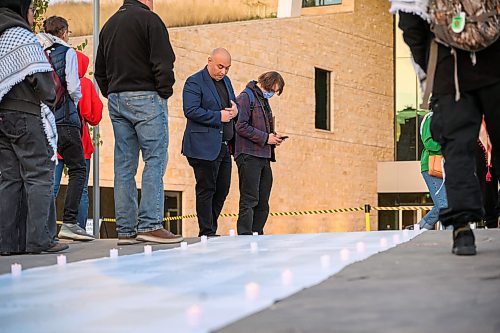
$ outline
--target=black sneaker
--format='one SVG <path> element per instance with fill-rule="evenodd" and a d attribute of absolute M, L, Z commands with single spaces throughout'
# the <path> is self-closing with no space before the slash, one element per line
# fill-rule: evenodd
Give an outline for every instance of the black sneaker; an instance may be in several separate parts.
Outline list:
<path fill-rule="evenodd" d="M 58 252 L 63 251 L 69 248 L 70 247 L 66 244 L 58 243 L 52 243 L 49 248 L 43 251 L 49 253 L 54 253 Z"/>
<path fill-rule="evenodd" d="M 470 227 L 469 222 L 467 225 L 462 227 L 456 228 L 453 232 L 453 244 L 452 253 L 459 255 L 476 255 L 475 237 Z"/>

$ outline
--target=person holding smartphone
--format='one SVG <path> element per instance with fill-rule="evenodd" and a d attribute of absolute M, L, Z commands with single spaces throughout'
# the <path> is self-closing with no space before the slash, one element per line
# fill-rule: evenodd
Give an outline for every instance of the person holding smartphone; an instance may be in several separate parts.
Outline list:
<path fill-rule="evenodd" d="M 283 91 L 285 83 L 279 72 L 271 71 L 261 74 L 257 81 L 250 81 L 237 99 L 240 108 L 240 112 L 236 125 L 235 148 L 234 156 L 238 168 L 240 197 L 239 206 L 239 216 L 237 222 L 237 231 L 239 235 L 252 235 L 254 231 L 262 235 L 269 213 L 269 199 L 273 180 L 270 162 L 275 162 L 275 147 L 279 146 L 288 137 L 277 134 L 274 128 L 274 121 L 269 101 L 275 94 L 280 95 Z"/>
<path fill-rule="evenodd" d="M 182 154 L 186 156 L 189 164 L 193 169 L 196 182 L 195 190 L 196 194 L 196 207 L 199 229 L 199 236 L 217 237 L 218 221 L 221 212 L 230 189 L 232 164 L 231 155 L 234 138 L 234 124 L 238 115 L 238 105 L 234 102 L 236 98 L 228 73 L 231 66 L 231 55 L 225 48 L 215 48 L 209 56 L 207 64 L 203 69 L 192 75 L 186 80 L 183 90 L 183 106 L 184 114 L 187 120 L 182 145 Z"/>

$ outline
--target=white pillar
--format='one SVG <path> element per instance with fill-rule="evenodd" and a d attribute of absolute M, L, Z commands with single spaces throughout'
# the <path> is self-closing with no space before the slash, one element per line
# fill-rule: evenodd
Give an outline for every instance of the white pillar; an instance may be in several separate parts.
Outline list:
<path fill-rule="evenodd" d="M 302 5 L 302 0 L 279 0 L 278 7 L 277 17 L 279 18 L 294 17 L 300 17 L 301 13 Z"/>
<path fill-rule="evenodd" d="M 96 238 L 100 238 L 100 190 L 99 179 L 100 175 L 99 164 L 100 157 L 99 137 L 99 124 L 93 128 L 93 139 L 94 143 L 93 166 L 93 234 Z M 94 72 L 95 70 L 95 63 L 99 39 L 99 34 L 100 28 L 99 24 L 100 20 L 100 0 L 93 0 L 93 50 Z M 94 85 L 98 93 L 100 91 L 94 76 Z"/>

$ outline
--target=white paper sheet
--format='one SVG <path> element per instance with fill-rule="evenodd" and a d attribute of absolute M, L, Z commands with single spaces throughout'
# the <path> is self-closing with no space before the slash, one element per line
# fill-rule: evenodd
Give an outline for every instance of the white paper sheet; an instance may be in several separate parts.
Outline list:
<path fill-rule="evenodd" d="M 36 332 L 103 332 L 110 333 L 141 332 L 209 332 L 270 306 L 277 300 L 287 297 L 305 288 L 318 284 L 350 264 L 405 242 L 418 235 L 422 231 L 382 231 L 368 232 L 249 236 L 210 238 L 206 244 L 199 243 L 190 245 L 185 249 L 178 248 L 169 250 L 155 251 L 149 256 L 142 254 L 89 260 L 60 266 L 56 265 L 26 270 L 18 277 L 6 274 L 0 276 L 0 331 L 4 333 L 17 332 L 27 333 Z"/>

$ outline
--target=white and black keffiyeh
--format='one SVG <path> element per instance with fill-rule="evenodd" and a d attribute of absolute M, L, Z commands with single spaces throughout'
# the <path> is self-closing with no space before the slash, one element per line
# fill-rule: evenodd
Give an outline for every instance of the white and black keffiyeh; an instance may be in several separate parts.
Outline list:
<path fill-rule="evenodd" d="M 390 13 L 395 14 L 399 11 L 418 15 L 422 18 L 428 22 L 430 22 L 430 17 L 428 11 L 428 4 L 429 0 L 388 0 L 391 2 Z"/>
<path fill-rule="evenodd" d="M 33 33 L 24 28 L 18 27 L 14 27 L 6 30 L 0 37 L 0 101 L 13 86 L 23 81 L 26 76 L 39 72 L 49 72 L 53 70 L 48 62 L 43 50 L 36 37 Z"/>
<path fill-rule="evenodd" d="M 25 28 L 19 27 L 14 27 L 6 30 L 0 35 L 0 100 L 17 84 L 23 81 L 29 75 L 42 72 L 51 72 L 52 69 L 38 40 L 34 34 Z M 57 149 L 57 134 L 54 116 L 46 105 L 41 104 L 41 114 L 43 126 L 49 143 L 54 150 L 53 160 L 57 160 L 55 153 Z"/>
<path fill-rule="evenodd" d="M 58 137 L 56 124 L 55 117 L 53 113 L 48 106 L 42 103 L 41 106 L 41 115 L 43 127 L 48 141 L 53 150 L 54 153 L 50 160 L 54 161 L 57 165 L 58 162 L 57 155 L 57 143 Z"/>

